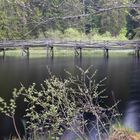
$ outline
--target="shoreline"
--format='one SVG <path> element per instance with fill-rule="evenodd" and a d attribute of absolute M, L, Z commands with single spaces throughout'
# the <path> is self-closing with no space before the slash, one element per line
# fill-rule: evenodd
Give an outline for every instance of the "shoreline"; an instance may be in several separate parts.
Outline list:
<path fill-rule="evenodd" d="M 74 49 L 69 48 L 65 48 L 65 50 L 62 49 L 64 48 L 55 48 L 54 51 L 54 57 L 60 57 L 62 56 L 67 57 L 71 57 L 75 56 L 75 54 Z M 43 48 L 30 48 L 29 53 L 30 51 L 29 57 L 32 58 L 40 58 L 44 57 L 43 58 L 47 57 L 47 50 Z M 84 56 L 87 57 L 85 56 L 92 57 L 100 57 L 104 56 L 104 52 L 103 50 L 95 49 L 84 49 L 82 50 L 82 54 L 83 58 Z M 129 49 L 127 50 L 109 50 L 109 56 L 113 57 L 122 56 L 127 56 L 134 55 L 134 51 Z M 26 57 L 27 55 L 23 53 L 24 52 L 20 49 L 16 49 L 14 50 L 6 50 L 5 53 L 5 57 Z M 3 56 L 3 52 L 0 52 L 0 56 Z M 51 57 L 50 55 L 49 57 Z M 77 57 L 79 57 L 78 55 Z"/>

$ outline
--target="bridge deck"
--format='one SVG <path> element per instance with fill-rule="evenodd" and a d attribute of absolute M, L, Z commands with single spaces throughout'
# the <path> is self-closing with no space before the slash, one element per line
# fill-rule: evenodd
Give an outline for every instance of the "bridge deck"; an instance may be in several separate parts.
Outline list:
<path fill-rule="evenodd" d="M 92 42 L 74 41 L 63 41 L 45 40 L 30 40 L 26 41 L 18 40 L 15 40 L 11 41 L 0 41 L 0 51 L 3 51 L 3 56 L 5 56 L 5 51 L 10 49 L 21 48 L 26 55 L 29 56 L 29 48 L 34 47 L 42 47 L 47 48 L 47 56 L 50 52 L 50 54 L 53 58 L 54 54 L 54 47 L 60 47 L 64 49 L 67 47 L 72 48 L 75 50 L 75 55 L 79 55 L 81 58 L 82 54 L 82 49 L 87 49 L 85 48 L 94 49 L 99 49 L 104 50 L 104 55 L 108 57 L 109 53 L 109 50 L 126 50 L 130 49 L 135 51 L 136 56 L 140 57 L 139 56 L 140 48 L 140 42 L 139 40 L 127 41 L 96 41 Z"/>
<path fill-rule="evenodd" d="M 45 47 L 49 46 L 58 47 L 62 47 L 79 48 L 91 48 L 106 49 L 110 49 L 108 50 L 114 49 L 112 50 L 117 49 L 133 49 L 140 48 L 140 41 L 136 40 L 137 41 L 100 41 L 92 42 L 88 43 L 90 42 L 74 41 L 56 41 L 44 40 L 38 41 L 40 40 L 31 40 L 27 41 L 16 40 L 12 41 L 0 41 L 0 49 L 7 48 L 15 48 L 30 47 L 28 48 L 33 47 Z"/>

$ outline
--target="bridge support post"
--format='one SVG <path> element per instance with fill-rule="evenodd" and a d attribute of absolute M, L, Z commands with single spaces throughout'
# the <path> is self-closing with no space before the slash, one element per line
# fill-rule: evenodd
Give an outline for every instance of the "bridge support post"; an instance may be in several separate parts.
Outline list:
<path fill-rule="evenodd" d="M 47 45 L 47 57 L 51 56 L 53 59 L 54 55 L 54 49 L 53 45 Z"/>
<path fill-rule="evenodd" d="M 3 58 L 5 58 L 6 53 L 5 52 L 5 48 L 3 48 Z"/>
<path fill-rule="evenodd" d="M 74 47 L 75 53 L 76 58 L 78 55 L 81 59 L 82 55 L 82 48 L 80 47 L 76 47 L 75 49 Z"/>
<path fill-rule="evenodd" d="M 5 53 L 5 48 L 1 48 L 3 49 L 0 49 L 0 53 L 1 51 L 3 55 L 2 55 L 4 59 L 6 54 Z"/>
<path fill-rule="evenodd" d="M 109 49 L 108 48 L 104 48 L 104 57 L 108 58 L 109 56 Z"/>
<path fill-rule="evenodd" d="M 135 55 L 138 59 L 140 56 L 140 50 L 138 46 L 135 50 Z"/>
<path fill-rule="evenodd" d="M 26 48 L 27 56 L 28 58 L 30 54 L 29 50 L 29 47 Z"/>
<path fill-rule="evenodd" d="M 48 58 L 49 56 L 49 45 L 46 46 L 46 52 Z"/>
<path fill-rule="evenodd" d="M 74 48 L 75 54 L 75 56 L 78 56 L 79 54 L 78 50 L 76 49 L 78 48 Z"/>
<path fill-rule="evenodd" d="M 80 48 L 80 58 L 82 58 L 82 48 Z"/>
<path fill-rule="evenodd" d="M 52 45 L 50 49 L 51 53 L 51 57 L 53 58 L 54 56 L 54 47 Z"/>
<path fill-rule="evenodd" d="M 28 58 L 30 54 L 29 50 L 29 47 L 23 47 L 22 50 L 22 54 L 24 57 L 24 53 Z"/>

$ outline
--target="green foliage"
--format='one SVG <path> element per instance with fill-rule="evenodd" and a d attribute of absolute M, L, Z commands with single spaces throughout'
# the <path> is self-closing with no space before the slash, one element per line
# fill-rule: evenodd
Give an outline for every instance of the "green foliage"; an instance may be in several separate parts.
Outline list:
<path fill-rule="evenodd" d="M 82 38 L 82 33 L 80 32 L 76 29 L 72 28 L 69 28 L 65 30 L 64 36 L 67 38 L 72 38 L 76 40 Z"/>
<path fill-rule="evenodd" d="M 127 40 L 126 36 L 127 30 L 126 28 L 122 28 L 120 31 L 118 38 L 120 40 Z"/>
<path fill-rule="evenodd" d="M 126 18 L 127 24 L 126 23 L 127 30 L 126 37 L 129 39 L 133 39 L 137 33 L 137 32 L 138 31 L 134 30 L 140 27 L 140 14 L 139 9 L 135 9 L 137 8 L 129 10 L 129 13 Z M 140 4 L 140 2 L 136 0 L 137 1 L 132 2 L 135 4 Z"/>
<path fill-rule="evenodd" d="M 65 1 L 61 0 L 22 0 L 0 0 L 0 40 L 9 39 L 25 39 L 34 38 L 45 37 L 49 38 L 48 33 L 49 35 L 50 30 L 56 31 L 60 31 L 68 37 L 74 35 L 79 38 L 79 37 L 85 39 L 84 32 L 90 33 L 91 29 L 95 30 L 97 29 L 99 34 L 106 34 L 106 32 L 111 33 L 111 36 L 119 36 L 120 31 L 126 26 L 126 16 L 128 12 L 128 9 L 113 10 L 96 15 L 97 14 L 93 14 L 100 9 L 104 9 L 116 6 L 117 5 L 121 5 L 129 3 L 129 0 L 106 0 L 108 1 L 102 0 L 89 0 L 85 1 L 77 0 L 69 0 Z M 128 15 L 129 19 L 127 17 L 127 27 L 128 31 L 134 27 L 132 27 L 137 21 L 139 25 L 139 13 L 137 9 L 133 9 L 134 13 L 131 14 L 132 9 L 130 12 L 131 16 Z M 71 18 L 76 15 L 81 15 L 83 14 L 87 14 L 91 15 L 85 18 L 86 17 Z M 68 16 L 70 18 L 64 18 Z M 133 17 L 136 19 L 134 21 Z M 78 32 L 75 30 L 77 28 Z"/>
<path fill-rule="evenodd" d="M 79 40 L 84 41 L 96 41 L 94 40 L 99 41 L 97 40 L 102 41 L 117 40 L 127 40 L 126 36 L 125 38 L 125 33 L 126 31 L 124 27 L 122 30 L 121 30 L 119 35 L 115 37 L 112 36 L 110 32 L 105 32 L 104 34 L 100 34 L 98 30 L 99 29 L 95 29 L 90 32 L 90 34 L 87 34 L 87 35 L 81 31 L 80 31 L 75 28 L 67 28 L 64 32 L 63 34 L 61 31 L 57 30 L 53 31 L 53 30 L 48 31 L 46 34 L 46 36 L 47 36 L 51 39 L 60 40 L 64 40 L 81 41 Z M 39 37 L 42 38 L 42 36 Z"/>

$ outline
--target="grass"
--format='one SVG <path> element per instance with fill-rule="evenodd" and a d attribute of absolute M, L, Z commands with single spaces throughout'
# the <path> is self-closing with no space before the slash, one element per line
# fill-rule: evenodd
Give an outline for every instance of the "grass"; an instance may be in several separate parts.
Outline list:
<path fill-rule="evenodd" d="M 140 140 L 140 133 L 139 132 L 135 132 L 132 130 L 123 126 L 124 125 L 118 124 L 114 126 L 113 126 L 110 133 L 108 140 Z"/>

